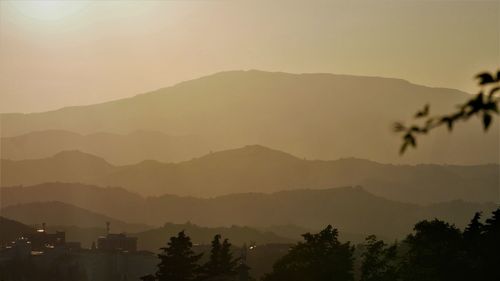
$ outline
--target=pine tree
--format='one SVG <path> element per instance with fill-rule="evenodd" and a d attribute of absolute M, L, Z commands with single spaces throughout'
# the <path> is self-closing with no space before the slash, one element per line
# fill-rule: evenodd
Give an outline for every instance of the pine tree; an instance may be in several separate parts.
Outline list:
<path fill-rule="evenodd" d="M 499 208 L 492 212 L 492 216 L 486 220 L 484 227 L 483 238 L 481 242 L 482 244 L 482 254 L 484 263 L 483 280 L 493 281 L 494 280 L 500 280 L 500 269 L 499 265 L 500 257 L 500 208 Z"/>
<path fill-rule="evenodd" d="M 189 281 L 196 280 L 199 267 L 197 263 L 203 254 L 195 254 L 192 249 L 192 243 L 190 237 L 185 234 L 183 230 L 175 237 L 171 237 L 167 247 L 161 248 L 162 253 L 158 255 L 160 261 L 156 275 L 157 280 L 162 281 Z"/>
<path fill-rule="evenodd" d="M 232 258 L 231 249 L 231 243 L 226 239 L 221 243 L 221 235 L 215 235 L 213 240 L 211 244 L 211 250 L 209 259 L 206 264 L 202 267 L 202 280 L 219 281 L 234 280 L 237 274 L 236 269 L 237 264 L 237 260 Z"/>
<path fill-rule="evenodd" d="M 464 276 L 468 279 L 472 280 L 476 279 L 477 281 L 478 276 L 482 275 L 484 271 L 484 259 L 482 251 L 482 242 L 483 238 L 484 226 L 481 222 L 481 213 L 477 211 L 469 224 L 465 229 L 463 233 L 463 240 L 465 255 L 465 262 L 466 264 Z"/>
<path fill-rule="evenodd" d="M 247 264 L 247 249 L 248 249 L 246 244 L 245 243 L 242 247 L 239 260 L 237 265 L 236 270 L 238 277 L 237 281 L 251 281 L 255 280 L 250 276 L 250 268 Z"/>
<path fill-rule="evenodd" d="M 463 233 L 464 238 L 467 242 L 472 243 L 476 243 L 480 238 L 483 231 L 484 225 L 480 222 L 481 217 L 481 213 L 477 212 L 469 224 L 465 229 Z"/>

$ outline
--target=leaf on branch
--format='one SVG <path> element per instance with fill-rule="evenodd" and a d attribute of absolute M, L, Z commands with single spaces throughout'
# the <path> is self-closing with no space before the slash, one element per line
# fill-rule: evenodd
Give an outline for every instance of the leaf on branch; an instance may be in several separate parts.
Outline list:
<path fill-rule="evenodd" d="M 491 100 L 493 96 L 494 96 L 496 92 L 500 90 L 500 86 L 496 86 L 498 87 L 494 87 L 490 92 L 489 91 L 488 98 Z"/>
<path fill-rule="evenodd" d="M 415 125 L 413 126 L 408 130 L 411 132 L 416 132 L 418 133 L 422 131 L 423 130 L 419 127 Z"/>
<path fill-rule="evenodd" d="M 426 127 L 430 127 L 435 120 L 435 118 L 430 118 L 428 119 L 427 119 L 425 123 Z"/>
<path fill-rule="evenodd" d="M 430 105 L 428 104 L 426 104 L 423 109 L 417 112 L 414 117 L 416 118 L 420 118 L 425 117 L 429 114 L 430 110 Z"/>
<path fill-rule="evenodd" d="M 410 133 L 406 133 L 403 138 L 403 143 L 400 149 L 400 154 L 403 154 L 406 150 L 408 146 L 416 147 L 416 140 L 414 136 Z"/>
<path fill-rule="evenodd" d="M 486 72 L 479 74 L 475 77 L 478 79 L 479 79 L 479 85 L 484 85 L 497 82 L 496 81 L 496 79 L 489 73 Z"/>
<path fill-rule="evenodd" d="M 444 123 L 446 123 L 447 126 L 449 131 L 451 131 L 453 129 L 453 125 L 454 119 L 451 118 L 446 116 L 446 117 L 441 118 L 441 122 Z"/>
<path fill-rule="evenodd" d="M 394 122 L 393 130 L 396 132 L 401 132 L 406 130 L 406 128 L 402 123 L 398 122 L 396 122 L 395 124 Z"/>
<path fill-rule="evenodd" d="M 484 113 L 483 116 L 483 126 L 485 131 L 487 131 L 490 125 L 491 125 L 492 117 L 490 114 L 486 113 Z"/>
<path fill-rule="evenodd" d="M 495 101 L 491 101 L 491 102 L 486 103 L 484 107 L 485 110 L 489 110 L 492 111 L 496 113 L 498 113 L 498 107 L 496 102 Z"/>
<path fill-rule="evenodd" d="M 401 155 L 404 154 L 407 148 L 408 144 L 407 142 L 403 142 L 403 144 L 402 144 L 399 152 Z"/>

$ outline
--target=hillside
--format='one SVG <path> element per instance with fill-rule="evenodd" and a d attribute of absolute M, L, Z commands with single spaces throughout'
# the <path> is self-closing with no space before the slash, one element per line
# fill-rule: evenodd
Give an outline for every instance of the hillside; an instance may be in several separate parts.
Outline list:
<path fill-rule="evenodd" d="M 476 202 L 495 202 L 499 199 L 500 170 L 498 165 L 457 166 L 449 165 L 391 165 L 353 158 L 328 161 L 319 161 L 301 159 L 283 152 L 256 145 L 241 148 L 211 153 L 202 157 L 179 163 L 165 163 L 154 161 L 145 161 L 131 165 L 119 166 L 111 165 L 101 158 L 76 151 L 61 152 L 49 158 L 30 160 L 2 160 L 2 186 L 33 185 L 49 182 L 62 182 L 91 184 L 101 186 L 118 186 L 139 194 L 152 195 L 172 194 L 185 196 L 210 197 L 234 193 L 257 192 L 266 193 L 287 190 L 310 188 L 317 189 L 351 185 L 361 185 L 367 190 L 379 196 L 398 201 L 420 203 L 429 203 L 453 200 L 464 200 Z"/>
<path fill-rule="evenodd" d="M 433 113 L 452 111 L 457 103 L 465 102 L 468 94 L 455 90 L 420 86 L 398 79 L 326 74 L 294 74 L 257 71 L 228 71 L 200 78 L 130 98 L 94 105 L 70 107 L 48 112 L 25 114 L 4 114 L 0 115 L 2 136 L 9 137 L 45 130 L 62 130 L 85 134 L 104 132 L 126 134 L 139 130 L 157 131 L 172 135 L 193 135 L 201 137 L 209 143 L 211 150 L 221 150 L 256 143 L 272 147 L 311 159 L 335 159 L 345 157 L 363 158 L 388 163 L 498 163 L 499 126 L 493 126 L 489 134 L 483 134 L 480 124 L 473 121 L 458 125 L 453 134 L 440 130 L 421 140 L 418 150 L 410 153 L 403 158 L 398 155 L 400 139 L 389 130 L 395 121 L 405 120 L 426 103 L 432 104 Z M 113 145 L 107 145 L 107 149 L 113 149 Z"/>
<path fill-rule="evenodd" d="M 105 226 L 107 221 L 111 223 L 113 231 L 118 232 L 135 232 L 150 229 L 151 227 L 144 224 L 131 224 L 81 208 L 76 207 L 69 204 L 54 201 L 52 202 L 36 202 L 14 205 L 3 207 L 0 211 L 4 217 L 25 223 L 31 225 L 40 225 L 43 223 L 50 225 L 60 225 L 86 227 L 100 227 Z"/>
<path fill-rule="evenodd" d="M 210 147 L 201 137 L 191 136 L 170 136 L 160 132 L 142 131 L 137 131 L 127 134 L 97 133 L 85 135 L 59 130 L 46 130 L 33 132 L 13 137 L 3 137 L 0 141 L 2 158 L 14 160 L 46 158 L 63 151 L 77 150 L 101 157 L 114 164 L 131 164 L 147 159 L 153 159 L 165 162 L 177 162 L 190 159 L 208 152 Z"/>
<path fill-rule="evenodd" d="M 18 238 L 24 236 L 28 235 L 36 231 L 31 227 L 19 222 L 0 216 L 0 246 L 6 243 L 13 241 Z"/>
<path fill-rule="evenodd" d="M 255 193 L 234 194 L 207 199 L 169 195 L 145 198 L 118 188 L 100 188 L 82 185 L 62 184 L 46 184 L 32 187 L 11 187 L 2 189 L 2 203 L 7 209 L 16 208 L 16 204 L 21 203 L 35 206 L 40 203 L 27 203 L 27 201 L 43 201 L 47 202 L 58 200 L 123 221 L 159 226 L 167 222 L 180 224 L 189 221 L 196 225 L 213 227 L 237 225 L 254 227 L 278 233 L 282 236 L 290 237 L 293 230 L 282 229 L 281 231 L 275 226 L 284 225 L 293 225 L 301 229 L 317 230 L 328 224 L 338 227 L 343 233 L 366 234 L 373 233 L 390 238 L 398 237 L 409 232 L 415 222 L 424 219 L 441 218 L 454 223 L 461 227 L 465 226 L 474 212 L 481 211 L 488 212 L 495 208 L 496 204 L 488 203 L 481 204 L 461 201 L 454 201 L 423 206 L 394 201 L 375 196 L 362 188 L 352 188 L 348 187 L 319 190 L 301 190 L 277 192 L 269 194 Z M 79 221 L 75 215 L 63 223 L 59 219 L 52 224 L 74 224 Z M 100 226 L 105 219 L 101 219 L 85 226 Z M 32 215 L 38 221 L 42 219 L 41 212 Z"/>

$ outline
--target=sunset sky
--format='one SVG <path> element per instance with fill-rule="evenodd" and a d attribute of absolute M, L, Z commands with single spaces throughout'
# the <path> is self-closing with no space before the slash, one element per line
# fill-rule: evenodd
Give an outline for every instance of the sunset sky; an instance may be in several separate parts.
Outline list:
<path fill-rule="evenodd" d="M 30 112 L 56 109 L 64 106 L 96 103 L 131 96 L 223 70 L 255 69 L 298 73 L 307 72 L 321 72 L 403 78 L 412 82 L 432 86 L 456 88 L 471 92 L 475 91 L 473 75 L 482 70 L 495 70 L 500 64 L 500 1 L 194 1 L 60 2 L 0 1 L 0 112 Z"/>

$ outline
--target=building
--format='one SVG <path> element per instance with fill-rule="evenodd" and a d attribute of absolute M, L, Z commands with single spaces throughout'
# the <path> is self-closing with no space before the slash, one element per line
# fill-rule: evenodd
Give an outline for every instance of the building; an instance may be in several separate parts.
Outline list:
<path fill-rule="evenodd" d="M 110 233 L 110 224 L 108 221 L 106 224 L 107 228 L 107 232 L 106 236 L 102 236 L 98 238 L 97 243 L 97 249 L 103 251 L 112 251 L 133 252 L 137 252 L 137 237 L 128 237 L 125 233 L 114 234 Z"/>
<path fill-rule="evenodd" d="M 57 231 L 54 233 L 48 233 L 46 230 L 46 225 L 44 222 L 42 225 L 42 229 L 39 229 L 28 237 L 32 245 L 31 246 L 33 251 L 41 251 L 47 249 L 64 246 L 66 243 L 65 232 Z"/>
<path fill-rule="evenodd" d="M 97 249 L 104 251 L 118 251 L 133 252 L 137 251 L 137 237 L 129 237 L 123 233 L 118 234 L 108 234 L 105 236 L 99 237 L 97 241 Z"/>

